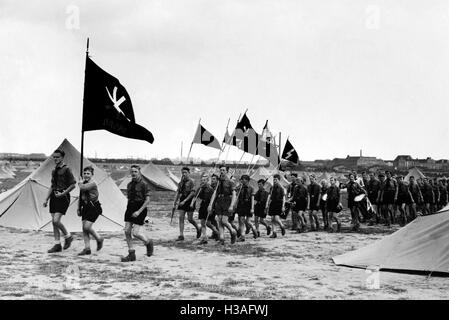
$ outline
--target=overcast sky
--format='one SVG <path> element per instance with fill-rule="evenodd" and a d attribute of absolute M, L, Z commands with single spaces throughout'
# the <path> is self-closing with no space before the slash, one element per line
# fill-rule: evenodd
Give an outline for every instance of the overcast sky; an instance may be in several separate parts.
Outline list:
<path fill-rule="evenodd" d="M 84 73 L 86 37 L 91 37 L 90 56 L 97 64 L 120 80 L 131 96 L 137 122 L 150 130 L 155 138 L 154 144 L 120 137 L 104 131 L 86 132 L 85 151 L 88 156 L 111 157 L 179 157 L 182 140 L 186 155 L 200 116 L 204 126 L 221 140 L 229 117 L 233 127 L 239 114 L 248 108 L 248 117 L 259 132 L 267 119 L 274 133 L 282 132 L 283 142 L 288 135 L 303 161 L 357 155 L 362 147 L 364 155 L 392 159 L 398 154 L 409 154 L 415 157 L 449 158 L 449 1 L 383 1 L 343 0 L 278 1 L 232 0 L 94 1 L 0 1 L 0 97 L 1 101 L 0 152 L 42 152 L 49 154 L 66 137 L 79 149 Z M 194 144 L 191 156 L 206 158 L 217 157 L 218 151 Z M 241 152 L 230 152 L 230 158 L 239 158 Z"/>

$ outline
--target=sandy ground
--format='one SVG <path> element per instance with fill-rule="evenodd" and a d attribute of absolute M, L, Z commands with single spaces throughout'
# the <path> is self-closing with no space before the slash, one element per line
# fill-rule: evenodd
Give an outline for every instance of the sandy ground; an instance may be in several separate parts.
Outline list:
<path fill-rule="evenodd" d="M 81 234 L 76 234 L 72 247 L 62 253 L 50 255 L 45 252 L 52 244 L 52 235 L 47 233 L 0 228 L 0 299 L 227 299 L 447 299 L 447 290 L 449 278 L 384 272 L 380 272 L 380 289 L 376 290 L 366 288 L 366 270 L 335 266 L 330 257 L 367 245 L 381 238 L 398 227 L 387 230 L 373 227 L 362 229 L 361 233 L 349 232 L 347 219 L 343 233 L 309 232 L 301 235 L 288 231 L 285 237 L 270 240 L 262 230 L 263 237 L 254 240 L 248 236 L 246 242 L 222 246 L 211 240 L 207 245 L 199 246 L 194 238 L 194 229 L 188 225 L 184 244 L 174 243 L 178 233 L 177 224 L 169 225 L 168 212 L 153 217 L 146 227 L 148 234 L 155 240 L 155 255 L 146 258 L 144 246 L 137 242 L 137 262 L 123 264 L 119 256 L 127 254 L 123 233 L 105 234 L 105 249 L 88 257 L 78 257 L 77 253 L 83 248 Z"/>
<path fill-rule="evenodd" d="M 344 211 L 340 216 L 343 222 L 343 233 L 310 232 L 299 234 L 288 231 L 285 237 L 270 239 L 266 236 L 265 229 L 261 227 L 262 237 L 255 240 L 248 236 L 246 242 L 230 245 L 228 233 L 226 246 L 219 245 L 211 239 L 207 245 L 199 246 L 196 242 L 194 228 L 188 225 L 185 232 L 186 240 L 183 244 L 174 241 L 178 235 L 178 226 L 175 217 L 173 225 L 169 224 L 173 193 L 153 192 L 150 212 L 150 223 L 144 227 L 155 243 L 155 256 L 146 257 L 143 245 L 137 241 L 137 261 L 132 263 L 120 263 L 120 256 L 128 254 L 123 233 L 104 233 L 105 243 L 103 250 L 86 257 L 76 256 L 83 248 L 81 234 L 76 234 L 71 249 L 58 254 L 49 255 L 45 252 L 53 245 L 52 234 L 48 233 L 10 229 L 0 227 L 0 299 L 277 299 L 447 299 L 448 278 L 386 272 L 380 272 L 380 290 L 367 289 L 366 280 L 368 276 L 365 270 L 336 266 L 330 258 L 367 245 L 400 228 L 363 227 L 359 233 L 349 232 L 349 213 Z M 28 174 L 10 180 L 11 187 Z"/>

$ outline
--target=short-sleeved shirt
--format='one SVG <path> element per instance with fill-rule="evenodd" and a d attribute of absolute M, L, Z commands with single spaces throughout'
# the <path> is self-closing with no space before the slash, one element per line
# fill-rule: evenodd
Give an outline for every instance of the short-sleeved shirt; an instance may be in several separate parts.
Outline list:
<path fill-rule="evenodd" d="M 350 201 L 354 200 L 355 197 L 363 193 L 363 189 L 360 185 L 360 184 L 355 181 L 353 182 L 350 181 L 347 185 L 348 199 Z"/>
<path fill-rule="evenodd" d="M 432 186 L 435 197 L 435 201 L 438 200 L 439 196 L 440 198 L 440 193 L 438 185 L 433 184 L 435 185 Z"/>
<path fill-rule="evenodd" d="M 297 184 L 295 187 L 294 191 L 292 196 L 294 201 L 297 201 L 306 200 L 308 196 L 308 189 L 302 184 Z"/>
<path fill-rule="evenodd" d="M 199 191 L 198 198 L 202 200 L 201 203 L 200 208 L 202 208 L 203 209 L 208 207 L 210 203 L 214 190 L 211 185 L 207 184 L 201 186 Z"/>
<path fill-rule="evenodd" d="M 139 178 L 135 180 L 133 179 L 128 183 L 127 188 L 127 193 L 128 201 L 131 202 L 144 202 L 146 198 L 146 197 L 150 195 L 150 190 L 148 184 L 144 181 L 142 177 Z"/>
<path fill-rule="evenodd" d="M 259 190 L 255 193 L 254 198 L 255 202 L 256 200 L 255 209 L 255 210 L 262 209 L 262 210 L 265 209 L 268 198 L 269 193 L 265 190 Z"/>
<path fill-rule="evenodd" d="M 51 187 L 54 190 L 61 191 L 65 190 L 70 186 L 76 183 L 76 181 L 74 177 L 70 168 L 65 164 L 61 165 L 63 166 L 56 167 L 52 172 Z"/>
<path fill-rule="evenodd" d="M 371 199 L 375 199 L 378 197 L 380 188 L 380 181 L 376 179 L 370 179 L 368 182 L 368 184 L 366 186 L 369 198 Z"/>
<path fill-rule="evenodd" d="M 282 202 L 285 194 L 285 192 L 284 188 L 278 185 L 275 185 L 271 187 L 271 196 L 270 200 L 273 202 Z"/>
<path fill-rule="evenodd" d="M 195 193 L 195 185 L 194 180 L 189 177 L 189 178 L 181 180 L 178 186 L 178 191 L 180 195 L 181 198 L 183 199 L 187 198 L 190 194 Z"/>
<path fill-rule="evenodd" d="M 81 198 L 84 203 L 91 201 L 94 202 L 98 201 L 99 194 L 97 184 L 93 181 L 92 181 L 88 183 L 87 182 L 83 182 L 84 185 L 88 184 L 86 189 L 81 191 Z"/>
<path fill-rule="evenodd" d="M 425 200 L 428 202 L 432 200 L 434 196 L 434 194 L 432 186 L 428 183 L 424 183 L 423 186 L 422 190 L 422 194 Z"/>
<path fill-rule="evenodd" d="M 330 202 L 335 201 L 339 201 L 340 197 L 340 188 L 337 186 L 333 186 L 331 185 L 327 190 L 327 201 Z"/>
<path fill-rule="evenodd" d="M 447 188 L 443 185 L 439 185 L 440 201 L 444 202 L 447 201 L 448 194 L 447 193 Z"/>
<path fill-rule="evenodd" d="M 410 195 L 408 193 L 408 186 L 403 182 L 399 183 L 398 184 L 398 197 L 402 197 Z"/>
<path fill-rule="evenodd" d="M 217 190 L 217 196 L 220 197 L 231 197 L 233 192 L 234 190 L 235 192 L 235 186 L 234 182 L 227 178 L 222 179 L 220 178 Z"/>
<path fill-rule="evenodd" d="M 384 189 L 384 193 L 389 194 L 395 194 L 397 186 L 397 181 L 391 178 L 386 178 L 385 183 Z"/>
<path fill-rule="evenodd" d="M 409 190 L 412 195 L 413 198 L 416 202 L 420 197 L 420 193 L 421 195 L 420 189 L 417 183 L 410 183 L 408 187 Z"/>
<path fill-rule="evenodd" d="M 287 188 L 287 195 L 288 197 L 292 197 L 294 192 L 294 190 L 297 184 L 296 182 L 293 182 L 289 184 Z"/>
<path fill-rule="evenodd" d="M 320 185 L 315 182 L 312 182 L 308 187 L 308 192 L 310 197 L 311 203 L 314 201 L 316 202 L 319 197 L 321 192 L 321 188 Z"/>
<path fill-rule="evenodd" d="M 370 180 L 362 178 L 363 188 L 364 186 L 365 190 L 367 190 L 367 186 L 368 186 Z"/>
<path fill-rule="evenodd" d="M 250 206 L 251 204 L 251 198 L 254 194 L 254 192 L 253 188 L 249 185 L 246 186 L 242 185 L 241 185 L 237 202 L 237 206 L 239 207 L 243 207 Z"/>

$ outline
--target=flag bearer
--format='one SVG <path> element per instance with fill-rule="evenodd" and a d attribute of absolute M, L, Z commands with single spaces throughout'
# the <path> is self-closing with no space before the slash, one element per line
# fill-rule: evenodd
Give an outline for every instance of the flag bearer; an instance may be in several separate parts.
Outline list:
<path fill-rule="evenodd" d="M 84 181 L 78 183 L 81 193 L 81 207 L 78 213 L 78 215 L 82 217 L 82 224 L 83 236 L 85 247 L 78 255 L 91 255 L 90 242 L 90 235 L 92 235 L 96 241 L 97 245 L 97 251 L 102 250 L 104 239 L 98 235 L 98 233 L 93 229 L 93 225 L 102 212 L 101 204 L 98 199 L 99 195 L 97 184 L 92 178 L 94 174 L 94 168 L 91 166 L 86 166 L 83 171 L 83 175 Z"/>
<path fill-rule="evenodd" d="M 206 221 L 208 217 L 208 211 L 207 209 L 210 203 L 214 190 L 209 183 L 209 177 L 206 173 L 201 176 L 201 184 L 198 196 L 195 200 L 195 202 L 199 202 L 198 211 L 198 217 L 201 223 L 201 232 L 202 232 L 199 244 L 207 244 L 206 225 L 213 230 L 214 234 L 218 234 L 218 230 L 209 222 L 211 221 Z M 197 204 L 195 203 L 192 205 L 194 206 Z"/>
<path fill-rule="evenodd" d="M 224 228 L 226 228 L 230 231 L 231 235 L 231 244 L 235 243 L 237 235 L 236 231 L 232 227 L 229 222 L 229 217 L 233 216 L 233 209 L 235 204 L 236 198 L 236 194 L 235 187 L 234 183 L 230 180 L 227 174 L 229 169 L 225 166 L 220 166 L 220 176 L 216 194 L 215 192 L 215 197 L 211 202 L 208 209 L 210 213 L 214 209 L 219 221 L 219 240 L 221 244 L 224 244 Z"/>

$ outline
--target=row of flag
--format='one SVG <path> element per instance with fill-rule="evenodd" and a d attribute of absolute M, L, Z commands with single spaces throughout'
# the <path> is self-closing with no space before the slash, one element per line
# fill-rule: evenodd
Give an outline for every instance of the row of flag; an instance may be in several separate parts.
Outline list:
<path fill-rule="evenodd" d="M 198 125 L 193 139 L 192 144 L 199 144 L 223 151 L 227 145 L 234 146 L 243 151 L 250 154 L 263 157 L 276 167 L 279 167 L 281 158 L 296 164 L 299 164 L 299 157 L 297 152 L 291 143 L 288 138 L 287 138 L 281 157 L 278 155 L 280 154 L 279 147 L 276 143 L 275 139 L 269 129 L 267 120 L 264 126 L 261 134 L 257 133 L 252 126 L 250 121 L 246 113 L 239 119 L 235 128 L 231 135 L 226 128 L 226 132 L 221 144 L 217 138 L 200 123 Z"/>
<path fill-rule="evenodd" d="M 102 129 L 124 137 L 143 140 L 153 144 L 154 138 L 150 131 L 136 123 L 132 105 L 131 99 L 124 86 L 114 77 L 99 67 L 86 53 L 86 62 L 83 107 L 82 132 Z M 223 151 L 226 146 L 234 146 L 247 153 L 264 157 L 277 168 L 280 164 L 281 158 L 296 164 L 299 163 L 299 157 L 291 142 L 287 138 L 281 157 L 279 147 L 269 129 L 267 120 L 261 134 L 256 132 L 245 112 L 243 116 L 238 120 L 234 131 L 230 135 L 227 128 L 222 143 L 199 122 L 192 144 L 200 144 Z"/>

